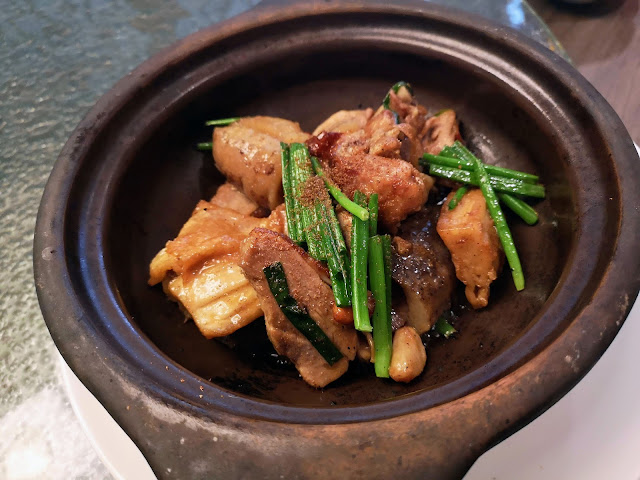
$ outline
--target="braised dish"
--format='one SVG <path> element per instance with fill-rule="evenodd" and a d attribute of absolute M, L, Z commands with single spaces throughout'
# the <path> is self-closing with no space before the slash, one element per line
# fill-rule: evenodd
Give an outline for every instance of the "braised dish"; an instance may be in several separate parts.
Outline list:
<path fill-rule="evenodd" d="M 420 2 L 410 5 L 373 1 L 361 2 L 316 2 L 279 9 L 267 6 L 189 37 L 142 65 L 99 101 L 71 136 L 50 177 L 39 212 L 34 249 L 36 284 L 45 320 L 65 360 L 138 445 L 159 478 L 328 478 L 340 473 L 348 477 L 459 478 L 482 452 L 532 419 L 572 387 L 600 357 L 618 331 L 638 291 L 637 233 L 640 184 L 635 149 L 621 122 L 604 100 L 571 66 L 526 38 L 479 18 Z M 462 120 L 461 135 L 470 150 L 486 163 L 538 174 L 544 182 L 547 197 L 535 205 L 540 220 L 533 228 L 517 220 L 509 223 L 526 276 L 526 288 L 518 294 L 508 272 L 492 282 L 489 305 L 481 310 L 464 309 L 457 318 L 458 335 L 446 341 L 430 342 L 426 371 L 408 384 L 377 378 L 368 363 L 361 372 L 353 368 L 321 390 L 306 384 L 292 365 L 282 365 L 257 321 L 226 337 L 227 344 L 206 339 L 158 287 L 149 287 L 149 263 L 170 239 L 174 239 L 200 199 L 211 199 L 225 180 L 209 157 L 193 148 L 212 134 L 205 120 L 259 115 L 298 120 L 303 131 L 310 132 L 333 112 L 379 106 L 381 94 L 399 79 L 410 80 L 416 95 L 434 112 L 450 107 Z M 256 326 L 265 343 L 244 352 L 242 335 L 252 335 Z"/>
<path fill-rule="evenodd" d="M 402 81 L 391 86 L 378 109 L 341 110 L 332 114 L 310 133 L 302 132 L 299 123 L 275 117 L 258 116 L 212 120 L 205 125 L 214 126 L 213 141 L 197 145 L 202 151 L 212 150 L 214 162 L 227 180 L 209 201 L 201 200 L 175 239 L 168 242 L 150 263 L 149 285 L 162 284 L 164 291 L 207 338 L 226 337 L 263 316 L 267 335 L 280 358 L 291 361 L 308 385 L 321 388 L 341 377 L 354 359 L 374 363 L 376 376 L 408 384 L 422 373 L 428 357 L 421 336 L 432 332 L 447 338 L 457 332 L 448 319 L 456 316 L 451 305 L 457 277 L 465 286 L 466 301 L 476 310 L 488 306 L 491 283 L 498 277 L 506 254 L 517 291 L 525 289 L 524 273 L 500 203 L 505 204 L 532 226 L 539 218 L 521 196 L 544 198 L 545 192 L 536 175 L 481 163 L 463 144 L 456 112 L 446 109 L 431 113 L 416 100 L 411 85 Z M 244 341 L 259 344 L 260 340 L 245 335 Z"/>

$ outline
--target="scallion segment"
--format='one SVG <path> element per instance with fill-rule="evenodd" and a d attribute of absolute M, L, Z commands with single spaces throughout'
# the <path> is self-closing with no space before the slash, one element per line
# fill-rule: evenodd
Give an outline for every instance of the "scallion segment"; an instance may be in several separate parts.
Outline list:
<path fill-rule="evenodd" d="M 522 200 L 509 194 L 503 193 L 497 193 L 498 197 L 502 203 L 523 219 L 528 225 L 534 225 L 538 220 L 538 214 L 532 207 Z"/>
<path fill-rule="evenodd" d="M 285 174 L 286 170 L 283 163 L 283 187 L 285 194 L 285 208 L 287 208 L 287 194 L 293 198 L 293 215 L 296 215 L 300 242 L 305 242 L 310 256 L 318 260 L 327 261 L 336 305 L 340 307 L 346 307 L 351 306 L 351 285 L 348 255 L 346 245 L 328 193 L 322 181 L 318 179 L 320 190 L 314 189 L 313 183 L 315 179 L 310 155 L 306 146 L 300 143 L 293 143 L 289 146 L 290 152 L 289 170 L 291 177 L 291 187 L 285 187 Z M 306 188 L 312 188 L 307 193 Z"/>
<path fill-rule="evenodd" d="M 282 264 L 277 262 L 268 266 L 263 269 L 269 288 L 282 312 L 293 325 L 299 331 L 303 334 L 326 361 L 330 365 L 334 364 L 343 357 L 342 353 L 338 349 L 324 332 L 303 308 L 300 307 L 296 301 L 290 294 L 286 278 Z"/>
<path fill-rule="evenodd" d="M 314 211 L 309 205 L 303 205 L 303 200 L 304 190 L 309 179 L 313 176 L 313 172 L 310 161 L 310 156 L 307 147 L 301 143 L 292 143 L 290 146 L 290 151 L 292 174 L 295 179 L 293 192 L 297 201 L 300 206 L 297 213 L 301 218 L 303 229 L 302 234 L 307 246 L 310 255 L 317 259 L 323 259 L 320 235 Z"/>
<path fill-rule="evenodd" d="M 355 329 L 359 331 L 368 332 L 372 331 L 368 310 L 367 279 L 368 248 L 369 244 L 370 220 L 361 220 L 354 215 L 352 219 L 351 254 L 351 269 L 352 301 L 354 324 Z M 354 201 L 358 204 L 362 206 L 366 205 L 366 196 L 357 190 L 354 194 Z"/>
<path fill-rule="evenodd" d="M 369 212 L 369 233 L 371 237 L 377 234 L 377 225 L 379 209 L 378 200 L 378 194 L 374 192 L 369 198 L 368 206 Z"/>
<path fill-rule="evenodd" d="M 230 117 L 232 118 L 218 119 L 214 120 L 210 120 L 206 122 L 205 123 L 206 126 L 226 126 L 231 124 L 234 123 L 242 118 L 243 117 Z"/>
<path fill-rule="evenodd" d="M 375 353 L 375 372 L 377 377 L 388 378 L 392 351 L 392 332 L 389 303 L 387 282 L 390 285 L 391 278 L 387 278 L 387 269 L 385 266 L 384 241 L 382 236 L 375 236 L 370 238 L 369 243 L 369 277 L 371 289 L 376 303 L 373 318 L 373 334 Z"/>
<path fill-rule="evenodd" d="M 297 215 L 296 200 L 294 193 L 294 180 L 291 173 L 290 151 L 289 146 L 285 143 L 281 142 L 281 156 L 282 180 L 285 203 L 285 208 L 287 220 L 287 226 L 289 237 L 296 243 L 301 243 L 302 239 L 301 234 L 302 226 Z"/>
<path fill-rule="evenodd" d="M 196 148 L 197 150 L 202 151 L 211 151 L 212 149 L 212 142 L 199 142 L 201 143 L 197 143 Z"/>
<path fill-rule="evenodd" d="M 486 175 L 493 189 L 500 192 L 516 194 L 537 198 L 545 198 L 545 189 L 543 185 L 526 183 L 519 180 L 502 177 L 490 177 Z M 479 183 L 473 172 L 459 169 L 430 164 L 429 169 L 429 174 L 431 175 L 449 179 L 458 182 L 472 185 L 479 186 Z"/>
<path fill-rule="evenodd" d="M 448 206 L 449 210 L 453 210 L 460 202 L 465 194 L 468 192 L 468 188 L 465 186 L 461 186 L 463 187 L 458 188 L 455 193 Z"/>
<path fill-rule="evenodd" d="M 472 167 L 469 162 L 449 155 L 455 155 L 451 151 L 445 149 L 438 156 L 425 153 L 420 160 L 421 165 L 426 166 L 430 164 L 471 171 Z M 485 169 L 490 176 L 516 179 L 528 183 L 534 184 L 538 182 L 539 176 L 524 172 L 485 164 Z"/>
<path fill-rule="evenodd" d="M 448 322 L 444 316 L 441 316 L 437 321 L 433 328 L 437 333 L 447 338 L 456 333 L 458 331 Z"/>
<path fill-rule="evenodd" d="M 320 230 L 322 234 L 322 241 L 327 254 L 327 262 L 329 270 L 335 302 L 338 307 L 347 307 L 352 305 L 352 294 L 350 280 L 352 273 L 349 269 L 349 262 L 345 243 L 341 232 L 337 238 L 331 225 L 334 220 L 337 224 L 337 219 L 332 217 L 332 207 L 327 205 L 325 202 L 319 201 L 319 210 Z"/>
<path fill-rule="evenodd" d="M 334 184 L 328 179 L 322 169 L 321 165 L 316 157 L 311 157 L 312 166 L 316 174 L 323 179 L 328 190 L 332 197 L 346 210 L 357 217 L 361 220 L 369 220 L 369 213 L 367 208 L 361 206 L 352 201 Z"/>
<path fill-rule="evenodd" d="M 485 198 L 486 203 L 502 245 L 508 262 L 511 269 L 513 280 L 516 288 L 519 292 L 524 289 L 525 283 L 523 271 L 517 251 L 509 228 L 487 173 L 483 165 L 476 157 L 472 155 L 471 160 L 474 164 L 474 175 L 481 190 Z"/>
<path fill-rule="evenodd" d="M 382 241 L 383 255 L 385 270 L 385 280 L 387 305 L 387 318 L 390 329 L 391 327 L 391 319 L 392 299 L 391 295 L 392 285 L 391 258 L 391 237 L 388 235 L 381 235 Z"/>

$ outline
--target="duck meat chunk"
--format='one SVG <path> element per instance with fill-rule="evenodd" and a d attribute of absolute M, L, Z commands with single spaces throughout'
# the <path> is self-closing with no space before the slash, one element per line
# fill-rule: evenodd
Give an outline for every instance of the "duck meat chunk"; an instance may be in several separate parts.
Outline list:
<path fill-rule="evenodd" d="M 488 303 L 490 285 L 497 277 L 501 269 L 503 261 L 503 253 L 498 235 L 491 217 L 488 211 L 483 194 L 479 189 L 473 189 L 464 195 L 462 199 L 454 209 L 450 211 L 448 204 L 456 193 L 452 191 L 443 205 L 437 225 L 437 231 L 449 250 L 453 261 L 458 279 L 466 285 L 465 294 L 474 309 L 485 307 Z"/>
<path fill-rule="evenodd" d="M 438 156 L 444 147 L 453 145 L 456 140 L 462 140 L 455 111 L 449 109 L 443 111 L 438 114 L 427 119 L 420 134 L 421 141 L 424 152 Z"/>
<path fill-rule="evenodd" d="M 425 206 L 417 213 L 407 218 L 401 225 L 397 235 L 392 242 L 392 279 L 402 287 L 408 306 L 408 325 L 414 327 L 419 334 L 429 331 L 440 315 L 450 307 L 450 301 L 455 285 L 455 270 L 448 250 L 436 232 L 436 225 L 439 213 L 439 206 Z"/>
<path fill-rule="evenodd" d="M 213 132 L 213 157 L 217 167 L 230 181 L 242 189 L 246 195 L 260 206 L 271 210 L 283 202 L 281 175 L 280 143 L 304 142 L 309 138 L 309 134 L 303 132 L 298 123 L 275 117 L 257 116 L 255 117 L 245 117 L 228 126 L 215 128 Z"/>
<path fill-rule="evenodd" d="M 353 327 L 339 324 L 333 320 L 333 294 L 329 282 L 326 268 L 313 259 L 286 236 L 261 228 L 254 229 L 243 244 L 241 266 L 245 275 L 257 293 L 261 307 L 264 313 L 268 337 L 279 354 L 287 357 L 292 361 L 305 381 L 314 387 L 321 388 L 335 380 L 347 371 L 349 361 L 354 359 L 357 349 L 357 334 Z M 283 267 L 291 295 L 319 326 L 345 357 L 330 366 L 311 343 L 287 318 L 283 313 L 272 294 L 263 271 L 264 268 L 280 261 Z"/>
<path fill-rule="evenodd" d="M 389 108 L 397 113 L 402 122 L 411 125 L 417 133 L 422 131 L 427 117 L 427 109 L 416 101 L 415 97 L 405 86 L 398 88 L 398 92 L 394 92 L 392 88 L 389 91 Z"/>
<path fill-rule="evenodd" d="M 328 176 L 351 199 L 357 189 L 368 195 L 375 193 L 379 194 L 379 220 L 387 229 L 394 230 L 398 224 L 410 214 L 418 211 L 427 200 L 429 192 L 434 182 L 432 178 L 420 172 L 409 163 L 399 158 L 389 158 L 367 153 L 370 144 L 363 130 L 349 134 L 338 135 L 323 133 L 307 141 L 311 154 L 319 157 Z"/>
<path fill-rule="evenodd" d="M 373 115 L 373 109 L 369 108 L 364 110 L 341 110 L 333 114 L 316 127 L 312 135 L 317 135 L 323 132 L 327 132 L 350 133 L 364 128 L 368 121 Z"/>
<path fill-rule="evenodd" d="M 230 209 L 242 214 L 251 216 L 255 216 L 254 213 L 261 208 L 255 202 L 250 199 L 240 190 L 234 185 L 230 183 L 223 183 L 217 190 L 215 195 L 211 198 L 210 203 L 221 207 Z"/>
<path fill-rule="evenodd" d="M 390 230 L 395 230 L 398 224 L 410 214 L 419 210 L 425 203 L 428 197 L 429 191 L 433 185 L 433 179 L 417 170 L 410 164 L 401 159 L 389 158 L 366 154 L 357 156 L 336 156 L 329 165 L 328 173 L 330 177 L 346 195 L 352 198 L 357 189 L 368 196 L 376 192 L 379 197 L 379 221 Z"/>

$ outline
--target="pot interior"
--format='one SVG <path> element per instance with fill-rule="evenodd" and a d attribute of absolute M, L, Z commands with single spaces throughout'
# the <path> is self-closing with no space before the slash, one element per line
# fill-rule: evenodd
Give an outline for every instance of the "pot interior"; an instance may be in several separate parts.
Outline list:
<path fill-rule="evenodd" d="M 106 235 L 105 265 L 129 318 L 163 353 L 189 371 L 221 387 L 243 395 L 288 405 L 319 406 L 366 404 L 442 387 L 486 366 L 533 325 L 559 279 L 571 252 L 574 209 L 561 151 L 543 114 L 531 108 L 525 98 L 495 79 L 465 65 L 437 58 L 363 48 L 339 52 L 328 50 L 271 60 L 244 69 L 238 75 L 197 94 L 168 117 L 131 155 L 128 166 L 116 188 Z M 149 262 L 166 241 L 174 238 L 199 199 L 209 199 L 223 180 L 210 155 L 194 150 L 195 143 L 209 140 L 211 127 L 204 127 L 204 120 L 246 115 L 271 115 L 298 121 L 307 132 L 336 110 L 378 106 L 390 85 L 403 79 L 413 84 L 418 100 L 432 112 L 453 107 L 460 118 L 463 137 L 485 162 L 537 173 L 547 188 L 547 198 L 535 204 L 541 220 L 533 228 L 506 212 L 528 281 L 525 291 L 517 294 L 507 268 L 491 288 L 490 306 L 477 312 L 465 307 L 462 284 L 456 293 L 463 305 L 455 325 L 460 332 L 452 339 L 428 339 L 428 360 L 424 373 L 408 385 L 375 378 L 372 366 L 353 362 L 347 374 L 321 391 L 304 384 L 293 367 L 277 358 L 265 334 L 262 318 L 223 341 L 205 339 L 191 321 L 186 322 L 177 305 L 167 300 L 160 286 L 147 286 Z M 507 365 L 502 371 L 489 370 L 483 378 L 488 382 L 507 371 Z"/>

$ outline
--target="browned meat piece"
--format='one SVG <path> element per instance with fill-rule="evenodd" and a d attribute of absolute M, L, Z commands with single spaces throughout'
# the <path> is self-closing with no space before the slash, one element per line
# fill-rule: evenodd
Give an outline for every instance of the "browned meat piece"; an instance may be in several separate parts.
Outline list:
<path fill-rule="evenodd" d="M 179 303 L 186 316 L 192 318 L 203 335 L 208 338 L 225 336 L 246 325 L 262 315 L 257 296 L 239 267 L 240 244 L 255 227 L 265 227 L 282 232 L 284 227 L 282 207 L 275 209 L 269 218 L 259 219 L 202 200 L 181 230 L 177 238 L 167 243 L 151 262 L 149 284 L 154 285 L 161 282 L 168 297 Z"/>
<path fill-rule="evenodd" d="M 415 329 L 410 326 L 406 326 L 399 329 L 394 333 L 392 345 L 392 356 L 389 371 L 389 375 L 394 381 L 407 383 L 416 378 L 423 370 L 426 364 L 427 357 L 425 348 L 420 337 Z"/>
<path fill-rule="evenodd" d="M 229 181 L 239 186 L 248 197 L 262 207 L 273 209 L 284 201 L 281 180 L 280 142 L 305 142 L 310 136 L 302 131 L 298 123 L 274 117 L 256 116 L 258 117 L 246 117 L 226 127 L 215 128 L 213 132 L 213 155 L 217 168 L 226 176 Z"/>
<path fill-rule="evenodd" d="M 398 158 L 387 158 L 363 153 L 367 148 L 367 141 L 363 130 L 352 134 L 342 135 L 321 134 L 310 139 L 307 143 L 312 154 L 321 158 L 326 172 L 340 189 L 351 198 L 357 189 L 368 195 L 378 192 L 379 198 L 379 218 L 386 228 L 392 230 L 411 213 L 418 211 L 427 199 L 429 191 L 433 185 L 433 179 L 417 170 L 410 164 Z"/>
<path fill-rule="evenodd" d="M 289 238 L 271 231 L 259 228 L 254 230 L 243 244 L 241 266 L 247 278 L 256 291 L 265 317 L 265 322 L 268 336 L 278 353 L 289 358 L 293 362 L 305 381 L 315 387 L 323 387 L 340 377 L 347 370 L 349 361 L 355 358 L 357 343 L 357 335 L 353 327 L 338 324 L 333 319 L 333 296 L 331 288 L 327 283 L 327 271 L 323 266 L 311 258 L 305 251 L 293 244 Z M 291 295 L 308 313 L 342 353 L 344 357 L 331 366 L 283 314 L 270 290 L 262 269 L 276 262 L 282 263 Z"/>
<path fill-rule="evenodd" d="M 473 189 L 463 196 L 459 204 L 452 211 L 447 206 L 456 193 L 452 191 L 443 205 L 437 227 L 437 231 L 451 253 L 457 276 L 466 286 L 465 293 L 468 300 L 474 308 L 485 307 L 488 303 L 490 285 L 497 277 L 502 265 L 503 254 L 499 239 L 492 219 L 487 209 L 485 200 L 480 189 Z"/>
<path fill-rule="evenodd" d="M 433 184 L 433 179 L 421 173 L 404 160 L 393 158 L 388 158 L 371 155 L 362 155 L 358 156 L 344 156 L 334 157 L 328 172 L 331 178 L 345 194 L 352 198 L 357 189 L 368 195 L 375 193 L 379 194 L 379 220 L 387 228 L 392 230 L 411 213 L 418 211 L 427 200 L 429 191 Z"/>
<path fill-rule="evenodd" d="M 369 120 L 364 129 L 365 136 L 369 139 L 369 154 L 390 158 L 399 158 L 409 162 L 416 167 L 418 166 L 418 161 L 422 153 L 422 148 L 417 138 L 416 130 L 411 124 L 405 123 L 396 124 L 393 113 L 389 110 L 381 110 Z"/>
<path fill-rule="evenodd" d="M 436 232 L 439 206 L 426 206 L 419 212 L 411 216 L 401 224 L 397 237 L 394 237 L 392 244 L 392 277 L 402 288 L 408 304 L 408 324 L 421 334 L 431 329 L 438 317 L 450 307 L 450 301 L 455 285 L 455 273 L 449 252 Z"/>
<path fill-rule="evenodd" d="M 457 140 L 462 140 L 457 121 L 455 112 L 452 110 L 445 110 L 437 115 L 429 118 L 426 122 L 423 129 L 419 135 L 422 140 L 422 146 L 425 153 L 429 153 L 434 155 L 438 155 L 444 147 L 452 145 Z"/>
<path fill-rule="evenodd" d="M 335 113 L 325 120 L 314 130 L 313 135 L 317 135 L 323 132 L 330 132 L 349 133 L 363 129 L 367 122 L 373 114 L 373 109 L 369 108 L 364 110 L 342 110 Z"/>
<path fill-rule="evenodd" d="M 255 202 L 250 199 L 234 185 L 230 183 L 223 183 L 217 190 L 215 195 L 211 198 L 210 203 L 225 208 L 233 210 L 244 215 L 252 215 L 259 207 Z"/>
<path fill-rule="evenodd" d="M 423 132 L 427 114 L 426 108 L 419 104 L 414 97 L 406 87 L 401 87 L 396 94 L 391 88 L 389 91 L 389 110 L 385 110 L 382 106 L 375 115 L 384 112 L 391 115 L 394 128 L 385 136 L 389 137 L 395 134 L 396 138 L 401 142 L 400 157 L 408 161 L 418 168 L 418 163 L 423 151 L 420 132 Z M 399 124 L 395 126 L 395 119 L 391 111 L 395 112 L 398 116 Z"/>
<path fill-rule="evenodd" d="M 391 110 L 395 111 L 399 116 L 402 122 L 410 125 L 414 128 L 416 132 L 421 132 L 426 121 L 427 109 L 418 103 L 413 96 L 405 87 L 401 87 L 396 94 L 391 88 L 389 92 L 390 100 L 389 104 Z"/>
<path fill-rule="evenodd" d="M 423 205 L 434 182 L 432 178 L 422 173 L 415 167 L 422 153 L 422 147 L 418 139 L 416 127 L 422 128 L 426 111 L 414 102 L 407 89 L 403 87 L 396 93 L 390 91 L 390 106 L 397 109 L 401 117 L 408 120 L 397 125 L 393 112 L 389 110 L 381 109 L 367 121 L 364 128 L 345 134 L 333 132 L 324 132 L 306 141 L 311 153 L 321 159 L 330 177 L 342 191 L 352 198 L 356 188 L 366 194 L 379 193 L 379 202 L 380 220 L 387 229 L 394 230 L 400 222 Z"/>

